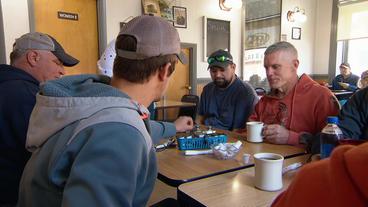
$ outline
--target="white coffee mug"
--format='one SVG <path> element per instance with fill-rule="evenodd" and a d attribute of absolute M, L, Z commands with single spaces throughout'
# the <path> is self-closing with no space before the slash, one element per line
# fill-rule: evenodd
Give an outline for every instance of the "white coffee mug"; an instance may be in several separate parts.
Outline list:
<path fill-rule="evenodd" d="M 263 122 L 251 121 L 253 122 L 246 122 L 247 134 L 247 140 L 250 142 L 257 142 L 255 143 L 263 142 L 263 138 L 262 131 L 264 125 Z"/>
<path fill-rule="evenodd" d="M 258 153 L 253 155 L 255 164 L 255 187 L 262 190 L 269 191 L 275 191 L 279 190 L 283 187 L 282 176 L 282 169 L 284 157 L 281 155 L 273 153 Z"/>

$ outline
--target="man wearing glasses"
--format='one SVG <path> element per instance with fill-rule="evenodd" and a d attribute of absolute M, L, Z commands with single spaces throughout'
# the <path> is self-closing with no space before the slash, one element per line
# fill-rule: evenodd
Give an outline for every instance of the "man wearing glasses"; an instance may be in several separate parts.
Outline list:
<path fill-rule="evenodd" d="M 200 119 L 200 123 L 208 126 L 212 126 L 216 128 L 228 130 L 237 130 L 245 127 L 245 123 L 251 113 L 253 112 L 254 106 L 257 102 L 258 98 L 253 88 L 249 85 L 238 78 L 235 73 L 236 65 L 234 64 L 232 55 L 228 52 L 223 50 L 218 50 L 211 54 L 208 60 L 210 74 L 213 81 L 205 86 L 201 95 L 199 110 Z"/>

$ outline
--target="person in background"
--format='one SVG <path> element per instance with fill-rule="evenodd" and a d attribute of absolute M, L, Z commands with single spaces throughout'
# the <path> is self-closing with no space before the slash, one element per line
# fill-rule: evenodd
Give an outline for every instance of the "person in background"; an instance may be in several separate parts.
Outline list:
<path fill-rule="evenodd" d="M 212 126 L 216 128 L 228 130 L 240 130 L 245 127 L 245 122 L 253 111 L 254 107 L 258 100 L 256 93 L 252 87 L 248 84 L 239 79 L 235 73 L 236 65 L 234 64 L 232 55 L 228 52 L 223 50 L 217 50 L 211 54 L 208 60 L 210 74 L 213 81 L 204 87 L 200 98 L 199 111 L 199 119 L 200 123 L 208 126 Z"/>
<path fill-rule="evenodd" d="M 121 31 L 116 40 L 116 47 L 117 56 L 114 62 L 112 79 L 106 76 L 92 75 L 70 76 L 48 82 L 42 86 L 34 109 L 31 115 L 26 144 L 27 149 L 33 151 L 32 156 L 25 168 L 20 185 L 18 206 L 145 206 L 153 189 L 157 175 L 157 165 L 156 154 L 150 134 L 151 128 L 146 107 L 154 100 L 159 100 L 166 92 L 171 75 L 174 71 L 178 60 L 183 62 L 185 58 L 181 52 L 179 35 L 175 28 L 166 20 L 160 17 L 144 15 L 133 18 Z"/>
<path fill-rule="evenodd" d="M 171 137 L 176 135 L 176 132 L 184 132 L 192 129 L 194 127 L 189 124 L 193 123 L 192 117 L 185 116 L 181 116 L 172 123 L 165 122 L 155 121 L 151 121 L 151 125 L 152 129 L 151 132 L 151 136 L 154 137 L 154 141 L 164 137 Z M 98 71 L 99 74 L 108 76 L 112 78 L 113 72 L 113 66 L 116 55 L 115 49 L 115 45 L 116 39 L 113 39 L 108 45 L 99 60 L 97 61 Z M 154 120 L 155 112 L 155 102 L 153 102 L 147 107 L 150 113 L 150 120 Z"/>
<path fill-rule="evenodd" d="M 265 124 L 263 130 L 264 139 L 268 142 L 276 144 L 286 144 L 298 146 L 307 145 L 306 141 L 302 135 L 304 133 L 316 134 L 321 131 L 326 124 L 326 117 L 332 115 L 337 115 L 339 111 L 339 105 L 337 100 L 330 90 L 311 79 L 308 75 L 304 74 L 299 77 L 297 73 L 299 65 L 298 54 L 296 48 L 291 44 L 287 42 L 278 42 L 268 47 L 264 54 L 264 67 L 266 71 L 266 75 L 271 89 L 269 93 L 262 97 L 255 107 L 255 111 L 249 118 L 250 121 L 260 121 Z"/>
<path fill-rule="evenodd" d="M 79 61 L 66 53 L 60 44 L 51 36 L 47 34 L 36 32 L 24 34 L 16 40 L 13 46 L 13 50 L 10 55 L 10 65 L 0 64 L 0 170 L 0 206 L 11 206 L 16 204 L 18 196 L 18 188 L 23 169 L 31 154 L 25 148 L 26 134 L 30 115 L 36 101 L 36 94 L 39 90 L 39 84 L 49 80 L 57 79 L 65 74 L 64 66 L 70 67 L 76 65 Z"/>
<path fill-rule="evenodd" d="M 349 63 L 341 63 L 340 67 L 340 74 L 335 77 L 332 82 L 332 90 L 348 90 L 353 91 L 357 90 L 357 85 L 359 78 L 359 76 L 352 74 L 351 70 L 350 65 Z"/>
<path fill-rule="evenodd" d="M 358 86 L 360 89 L 364 88 L 368 86 L 368 70 L 367 70 L 363 72 L 362 73 L 360 79 L 358 82 Z"/>
<path fill-rule="evenodd" d="M 339 114 L 339 121 L 338 125 L 346 138 L 357 139 L 368 139 L 368 101 L 367 103 L 368 97 L 368 88 L 366 87 L 357 91 L 347 102 L 342 108 Z"/>
<path fill-rule="evenodd" d="M 343 207 L 348 206 L 361 207 L 368 206 L 368 180 L 366 177 L 366 172 L 368 172 L 368 143 L 357 146 L 345 145 L 337 147 L 332 153 L 331 158 L 313 162 L 302 167 L 296 175 L 292 182 L 289 186 L 286 191 L 282 192 L 274 201 L 271 206 L 274 207 L 281 207 L 296 206 L 300 207 L 319 206 Z"/>

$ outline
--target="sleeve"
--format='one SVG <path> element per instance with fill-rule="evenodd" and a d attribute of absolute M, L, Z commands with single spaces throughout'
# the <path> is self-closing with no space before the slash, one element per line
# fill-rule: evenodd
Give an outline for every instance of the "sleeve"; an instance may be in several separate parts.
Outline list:
<path fill-rule="evenodd" d="M 160 140 L 160 139 L 169 137 L 177 135 L 176 134 L 176 128 L 174 123 L 164 122 L 150 120 L 151 132 L 151 136 L 154 143 L 157 144 Z"/>
<path fill-rule="evenodd" d="M 13 88 L 19 88 L 13 93 L 8 93 L 7 98 L 4 108 L 8 108 L 9 110 L 5 112 L 7 118 L 10 126 L 12 126 L 17 129 L 12 131 L 12 139 L 16 141 L 19 145 L 25 146 L 26 137 L 29 121 L 30 116 L 36 101 L 35 95 L 38 91 L 38 87 L 34 84 L 29 84 L 22 82 L 23 86 L 19 86 L 19 82 L 14 84 Z"/>
<path fill-rule="evenodd" d="M 368 96 L 368 87 L 357 92 L 351 98 L 343 107 L 339 115 L 339 122 L 338 124 L 342 131 L 344 136 L 355 139 L 359 139 L 366 138 L 364 134 L 364 130 L 366 130 L 368 126 L 368 108 L 367 104 Z"/>
<path fill-rule="evenodd" d="M 206 92 L 206 88 L 205 86 L 201 94 L 200 99 L 198 111 L 198 113 L 200 116 L 204 116 L 206 112 L 205 107 L 206 104 L 205 103 L 206 99 L 205 101 L 206 94 L 205 96 Z"/>
<path fill-rule="evenodd" d="M 349 83 L 348 90 L 351 91 L 356 91 L 358 88 L 356 85 L 350 84 Z"/>
<path fill-rule="evenodd" d="M 144 137 L 138 130 L 129 125 L 118 123 L 109 123 L 109 125 L 99 125 L 99 127 L 91 127 L 80 132 L 74 140 L 78 140 L 78 137 L 88 137 L 87 141 L 79 151 L 71 167 L 68 179 L 64 188 L 62 206 L 87 206 L 91 207 L 96 206 L 140 206 L 135 203 L 137 195 L 145 198 L 141 198 L 147 202 L 150 192 L 145 192 L 153 189 L 142 187 L 150 172 L 148 172 L 148 152 Z"/>
<path fill-rule="evenodd" d="M 243 95 L 238 96 L 235 104 L 235 108 L 233 116 L 233 129 L 241 129 L 245 127 L 245 124 L 249 117 L 252 113 L 254 110 L 255 103 L 258 102 L 258 98 L 255 94 L 255 91 L 253 94 L 252 88 L 248 87 L 245 92 L 241 93 Z"/>
<path fill-rule="evenodd" d="M 260 118 L 258 114 L 260 113 L 258 113 L 260 110 L 260 104 L 262 100 L 262 97 L 261 100 L 255 105 L 253 113 L 249 116 L 248 120 L 251 121 L 260 121 Z"/>
<path fill-rule="evenodd" d="M 332 90 L 340 90 L 341 88 L 339 84 L 338 83 L 337 77 L 335 77 L 332 82 Z"/>

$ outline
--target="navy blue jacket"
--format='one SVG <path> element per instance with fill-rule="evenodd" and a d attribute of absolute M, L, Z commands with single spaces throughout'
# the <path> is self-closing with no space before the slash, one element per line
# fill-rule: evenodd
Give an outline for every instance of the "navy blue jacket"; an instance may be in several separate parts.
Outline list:
<path fill-rule="evenodd" d="M 344 104 L 342 109 L 339 115 L 339 123 L 338 125 L 341 129 L 344 135 L 349 138 L 358 139 L 368 139 L 368 87 L 365 88 L 358 91 L 350 98 L 346 104 Z"/>
<path fill-rule="evenodd" d="M 349 85 L 348 89 L 346 90 L 353 91 L 357 90 L 357 85 L 359 78 L 360 77 L 354 74 L 350 74 L 350 76 L 345 79 L 344 78 L 341 74 L 335 77 L 332 82 L 332 90 L 344 90 L 344 88 L 337 83 L 339 82 L 348 83 Z"/>
<path fill-rule="evenodd" d="M 16 203 L 18 195 L 18 188 L 23 169 L 30 156 L 30 152 L 26 151 L 25 144 L 27 129 L 30 115 L 35 104 L 35 96 L 39 89 L 39 82 L 26 72 L 17 68 L 7 65 L 0 64 L 0 69 L 0 204 L 9 203 Z"/>
<path fill-rule="evenodd" d="M 258 98 L 255 91 L 248 83 L 244 82 L 237 77 L 236 77 L 235 81 L 229 86 L 225 89 L 218 88 L 213 82 L 207 84 L 204 88 L 200 98 L 199 115 L 203 116 L 205 117 L 204 124 L 207 126 L 212 126 L 216 128 L 228 130 L 239 129 L 244 128 L 247 120 L 250 115 L 254 110 L 254 105 L 258 102 Z"/>

